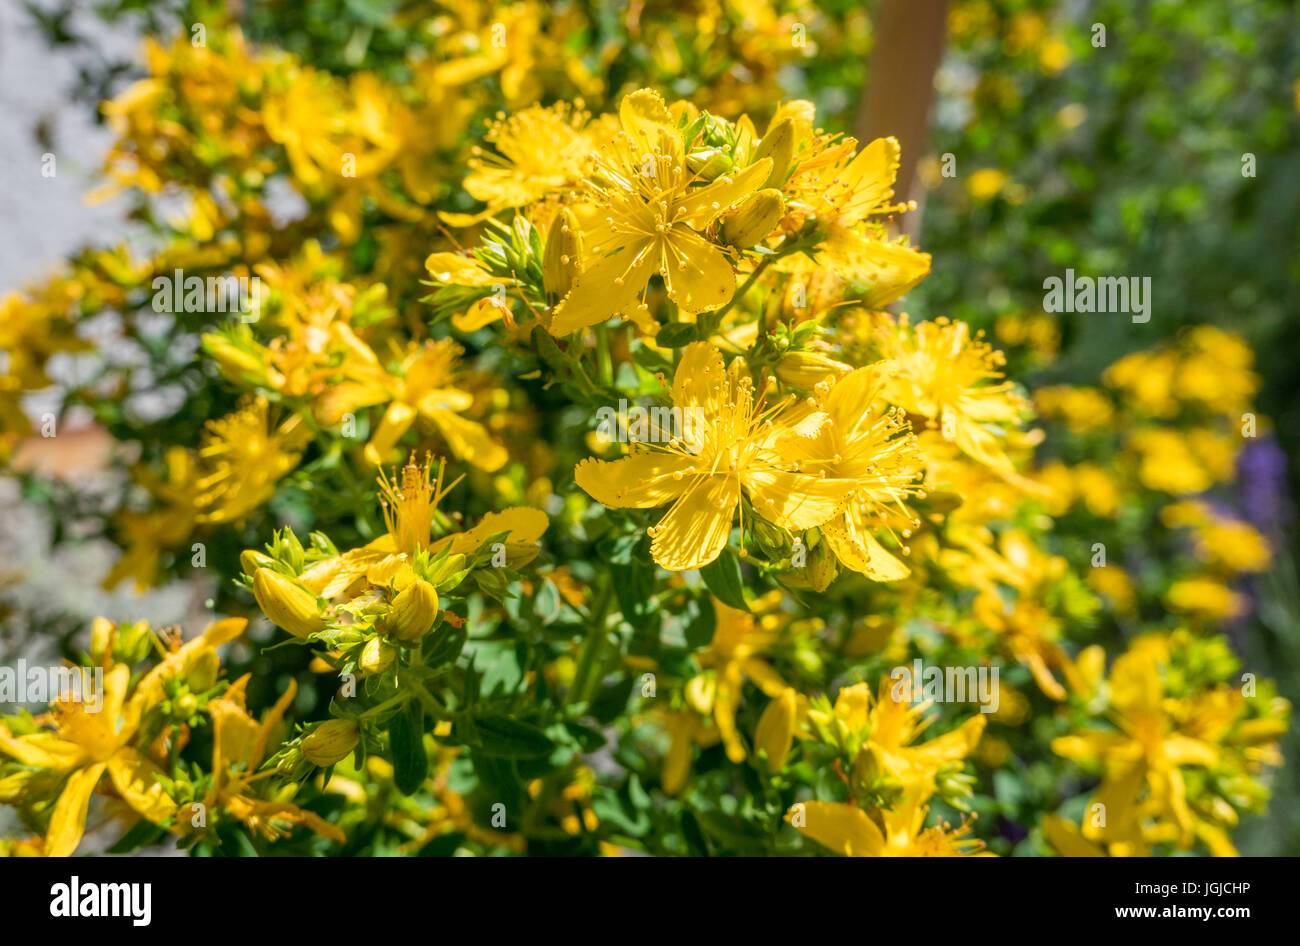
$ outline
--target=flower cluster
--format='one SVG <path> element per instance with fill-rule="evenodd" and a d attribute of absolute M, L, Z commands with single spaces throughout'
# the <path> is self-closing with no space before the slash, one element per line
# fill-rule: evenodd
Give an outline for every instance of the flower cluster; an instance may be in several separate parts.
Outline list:
<path fill-rule="evenodd" d="M 1232 853 L 1231 829 L 1264 808 L 1290 708 L 1271 682 L 1245 672 L 1222 632 L 1251 609 L 1251 579 L 1268 569 L 1277 547 L 1267 522 L 1226 488 L 1266 431 L 1249 347 L 1208 326 L 1115 362 L 1094 386 L 1024 386 L 992 339 L 960 318 L 908 316 L 897 303 L 929 274 L 933 259 L 899 232 L 913 206 L 895 193 L 901 150 L 893 137 L 864 142 L 822 127 L 812 101 L 780 99 L 774 73 L 805 48 L 789 39 L 804 3 L 688 3 L 700 35 L 730 25 L 708 50 L 673 26 L 681 5 L 640 4 L 622 44 L 570 54 L 571 38 L 605 29 L 572 6 L 469 3 L 427 19 L 387 70 L 323 64 L 213 29 L 208 45 L 149 43 L 147 77 L 103 108 L 117 137 L 104 175 L 168 241 L 144 260 L 123 249 L 86 252 L 47 287 L 5 300 L 0 328 L 0 460 L 32 436 L 20 398 L 49 384 L 47 362 L 59 352 L 88 351 L 97 380 L 63 394 L 133 448 L 103 532 L 123 550 L 105 583 L 216 578 L 211 607 L 228 616 L 197 637 L 100 619 L 76 665 L 105 678 L 103 711 L 65 701 L 0 719 L 0 802 L 14 806 L 31 836 L 4 843 L 10 853 L 71 854 L 101 811 L 125 823 L 111 850 L 127 852 L 171 837 L 194 853 L 838 854 L 856 856 Z M 179 274 L 256 280 L 250 311 L 158 307 L 149 291 Z M 998 323 L 997 339 L 1047 360 L 1057 339 L 1037 314 Z M 1052 73 L 1069 57 L 1029 14 L 1016 42 Z M 75 336 L 98 313 L 111 313 L 126 359 Z M 156 418 L 136 395 L 161 389 L 176 395 Z M 719 77 L 683 92 L 681 73 Z M 619 47 L 641 70 L 623 78 Z"/>

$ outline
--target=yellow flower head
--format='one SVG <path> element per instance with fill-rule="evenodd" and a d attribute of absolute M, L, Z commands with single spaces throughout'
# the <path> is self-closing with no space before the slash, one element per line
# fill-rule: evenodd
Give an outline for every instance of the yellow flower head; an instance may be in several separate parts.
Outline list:
<path fill-rule="evenodd" d="M 955 442 L 969 457 L 1001 473 L 1013 473 L 1013 463 L 986 424 L 1014 426 L 1028 413 L 1028 402 L 1015 391 L 1012 382 L 1000 381 L 1005 358 L 982 340 L 982 332 L 971 338 L 969 325 L 943 318 L 911 325 L 905 315 L 895 324 L 886 316 L 878 321 L 877 341 L 883 354 L 899 367 L 884 395 L 889 401 L 926 420 L 928 427 L 937 428 L 944 439 Z"/>
<path fill-rule="evenodd" d="M 826 521 L 857 487 L 853 481 L 798 471 L 795 454 L 783 450 L 786 437 L 799 415 L 783 411 L 781 406 L 766 410 L 755 399 L 752 381 L 742 358 L 725 367 L 720 351 L 709 343 L 698 342 L 686 347 L 673 382 L 672 403 L 690 423 L 684 423 L 685 437 L 615 461 L 588 459 L 575 468 L 576 483 L 603 505 L 619 508 L 652 508 L 672 503 L 668 512 L 652 530 L 651 554 L 658 564 L 673 571 L 699 568 L 716 559 L 726 544 L 737 509 L 744 493 L 760 516 L 781 528 L 801 531 Z"/>
<path fill-rule="evenodd" d="M 724 212 L 763 185 L 773 167 L 770 157 L 707 182 L 686 166 L 686 142 L 659 94 L 645 89 L 625 96 L 620 109 L 621 130 L 600 151 L 586 188 L 590 205 L 579 216 L 586 216 L 582 237 L 586 257 L 583 272 L 574 278 L 570 293 L 556 310 L 551 328 L 554 335 L 564 335 L 618 314 L 630 314 L 643 297 L 650 278 L 657 273 L 664 278 L 670 298 L 685 312 L 700 312 L 727 304 L 736 288 L 734 267 L 722 250 L 701 233 Z"/>

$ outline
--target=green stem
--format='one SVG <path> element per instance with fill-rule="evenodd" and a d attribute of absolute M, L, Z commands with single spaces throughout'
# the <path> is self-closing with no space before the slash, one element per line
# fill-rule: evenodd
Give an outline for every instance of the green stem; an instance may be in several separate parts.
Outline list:
<path fill-rule="evenodd" d="M 598 677 L 594 672 L 600 661 L 600 657 L 608 642 L 609 634 L 606 628 L 606 616 L 612 593 L 612 581 L 603 587 L 597 606 L 591 612 L 592 629 L 584 644 L 572 685 L 563 702 L 586 702 Z"/>
<path fill-rule="evenodd" d="M 458 715 L 452 713 L 426 689 L 419 680 L 408 680 L 406 685 L 411 691 L 422 703 L 430 714 L 439 720 L 448 721 L 455 721 Z"/>

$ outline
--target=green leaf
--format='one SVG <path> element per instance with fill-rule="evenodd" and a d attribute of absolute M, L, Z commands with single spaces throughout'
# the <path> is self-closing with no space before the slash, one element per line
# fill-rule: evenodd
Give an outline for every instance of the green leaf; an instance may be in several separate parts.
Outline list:
<path fill-rule="evenodd" d="M 475 716 L 473 722 L 478 731 L 483 752 L 494 757 L 520 759 L 541 758 L 550 754 L 555 748 L 554 742 L 539 728 L 502 715 Z"/>
<path fill-rule="evenodd" d="M 390 720 L 388 729 L 394 769 L 394 782 L 399 791 L 407 795 L 414 793 L 424 781 L 428 772 L 428 760 L 423 737 L 424 708 L 418 701 L 412 700 L 407 703 L 405 711 L 397 714 Z"/>
<path fill-rule="evenodd" d="M 691 323 L 673 323 L 662 326 L 655 337 L 655 344 L 660 347 L 675 348 L 684 347 L 697 340 L 699 334 L 695 325 Z"/>
<path fill-rule="evenodd" d="M 117 855 L 130 853 L 143 847 L 153 844 L 166 833 L 166 829 L 151 822 L 144 818 L 140 818 L 117 842 L 107 849 L 107 853 Z"/>
<path fill-rule="evenodd" d="M 706 586 L 713 595 L 725 604 L 738 610 L 749 611 L 749 606 L 744 596 L 739 559 L 730 548 L 725 548 L 720 556 L 699 571 Z"/>
<path fill-rule="evenodd" d="M 712 642 L 716 628 L 716 612 L 710 601 L 704 600 L 697 600 L 693 604 L 696 614 L 685 624 L 684 635 L 688 645 L 693 649 L 698 649 L 706 647 Z"/>

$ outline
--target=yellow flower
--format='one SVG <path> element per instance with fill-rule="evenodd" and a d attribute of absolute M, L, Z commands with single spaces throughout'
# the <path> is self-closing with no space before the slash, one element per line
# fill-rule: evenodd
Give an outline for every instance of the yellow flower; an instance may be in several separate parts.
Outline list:
<path fill-rule="evenodd" d="M 1059 385 L 1042 387 L 1034 391 L 1033 400 L 1039 414 L 1046 418 L 1061 421 L 1072 431 L 1082 433 L 1112 428 L 1114 412 L 1110 399 L 1096 388 Z"/>
<path fill-rule="evenodd" d="M 702 567 L 716 559 L 728 541 L 732 521 L 745 493 L 759 514 L 782 529 L 801 530 L 826 522 L 855 488 L 855 482 L 795 471 L 797 457 L 781 451 L 795 414 L 784 415 L 780 407 L 766 412 L 755 403 L 752 380 L 741 357 L 725 368 L 720 351 L 707 342 L 696 342 L 685 348 L 673 382 L 672 405 L 682 411 L 684 439 L 613 461 L 586 459 L 575 468 L 576 483 L 601 504 L 617 508 L 652 508 L 672 503 L 668 512 L 651 531 L 653 560 L 668 570 L 688 570 Z"/>
<path fill-rule="evenodd" d="M 469 163 L 471 171 L 464 181 L 465 191 L 489 205 L 484 216 L 509 207 L 521 207 L 535 202 L 552 193 L 575 187 L 581 178 L 590 154 L 608 134 L 602 122 L 587 131 L 589 114 L 563 102 L 550 107 L 534 106 L 491 122 L 484 137 L 495 149 L 495 154 L 475 145 Z"/>
<path fill-rule="evenodd" d="M 999 635 L 1003 644 L 1014 658 L 1028 667 L 1042 691 L 1052 699 L 1064 700 L 1067 692 L 1052 671 L 1058 671 L 1072 688 L 1078 690 L 1079 681 L 1073 664 L 1058 642 L 1060 623 L 1041 603 L 1049 587 L 1066 573 L 1069 564 L 1063 558 L 1045 553 L 1022 530 L 1015 529 L 1002 532 L 999 540 L 1000 550 L 995 550 L 987 530 L 977 530 L 958 539 L 966 553 L 945 553 L 944 557 L 953 572 L 979 590 L 972 607 L 978 622 Z M 1005 602 L 998 586 L 1005 586 L 1015 590 L 1016 596 L 1012 603 Z"/>
<path fill-rule="evenodd" d="M 1008 179 L 1006 172 L 995 168 L 981 168 L 971 173 L 966 183 L 967 191 L 973 200 L 980 203 L 989 201 L 1002 190 Z"/>
<path fill-rule="evenodd" d="M 920 493 L 918 482 L 923 472 L 909 424 L 899 411 L 887 405 L 881 393 L 895 369 L 890 362 L 855 369 L 833 385 L 822 408 L 828 417 L 813 436 L 788 436 L 781 445 L 794 457 L 801 472 L 854 481 L 858 486 L 839 511 L 819 527 L 822 535 L 842 565 L 880 582 L 907 577 L 909 568 L 876 540 L 872 530 L 892 531 L 891 522 L 901 523 L 902 539 L 897 542 L 907 555 L 906 540 L 920 523 L 903 500 Z"/>
<path fill-rule="evenodd" d="M 342 843 L 346 837 L 337 826 L 288 802 L 258 798 L 253 784 L 273 772 L 257 772 L 285 712 L 296 694 L 296 683 L 291 680 L 287 690 L 259 723 L 249 715 L 245 707 L 246 689 L 251 675 L 245 675 L 229 687 L 221 697 L 210 702 L 207 708 L 213 722 L 212 784 L 203 801 L 209 809 L 226 811 L 267 840 L 273 841 L 286 834 L 284 826 L 302 824 L 324 837 Z"/>
<path fill-rule="evenodd" d="M 686 167 L 684 139 L 659 94 L 643 89 L 625 97 L 620 108 L 621 131 L 600 151 L 587 185 L 587 197 L 594 206 L 581 236 L 586 258 L 569 294 L 555 311 L 550 331 L 557 336 L 568 334 L 620 313 L 629 314 L 643 296 L 651 275 L 662 274 L 671 299 L 685 312 L 700 312 L 727 304 L 736 290 L 735 271 L 724 252 L 701 234 L 719 215 L 764 185 L 773 165 L 768 157 L 740 170 L 733 170 L 706 185 L 695 187 L 698 175 Z"/>
<path fill-rule="evenodd" d="M 44 844 L 45 856 L 66 857 L 76 851 L 84 832 L 89 801 L 106 773 L 116 794 L 141 816 L 158 825 L 170 818 L 177 805 L 165 792 L 159 779 L 163 771 L 140 748 L 133 745 L 145 715 L 166 697 L 162 684 L 167 678 L 190 670 L 201 656 L 242 634 L 247 622 L 242 619 L 226 619 L 210 626 L 204 634 L 167 655 L 163 661 L 131 687 L 131 668 L 125 664 L 108 665 L 103 676 L 102 705 L 93 713 L 85 703 L 71 700 L 52 703 L 50 719 L 55 731 L 42 730 L 14 738 L 5 724 L 0 721 L 0 751 L 28 767 L 52 771 L 64 777 L 63 786 L 54 805 Z"/>
<path fill-rule="evenodd" d="M 1248 607 L 1246 599 L 1233 591 L 1221 582 L 1210 577 L 1196 576 L 1175 581 L 1166 593 L 1164 599 L 1170 609 L 1216 623 L 1241 615 Z"/>
<path fill-rule="evenodd" d="M 896 300 L 923 279 L 930 269 L 931 256 L 901 243 L 889 241 L 882 224 L 873 219 L 905 210 L 908 206 L 891 204 L 900 155 L 899 141 L 892 138 L 875 139 L 855 155 L 853 151 L 858 142 L 851 138 L 826 149 L 820 157 L 803 157 L 788 187 L 788 202 L 796 218 L 806 215 L 826 227 L 826 236 L 817 249 L 818 265 L 826 265 L 845 280 L 866 290 L 861 302 L 869 308 L 878 309 Z"/>
<path fill-rule="evenodd" d="M 972 828 L 969 821 L 955 828 L 945 822 L 927 829 L 923 825 L 928 809 L 913 800 L 905 800 L 892 809 L 876 809 L 870 814 L 854 804 L 813 801 L 796 803 L 785 817 L 803 834 L 842 856 L 851 857 L 920 857 L 965 856 L 982 853 L 984 842 L 966 836 Z"/>
<path fill-rule="evenodd" d="M 1057 754 L 1101 770 L 1102 780 L 1093 797 L 1105 817 L 1084 819 L 1083 836 L 1090 840 L 1112 843 L 1116 852 L 1131 854 L 1146 852 L 1139 798 L 1144 790 L 1149 793 L 1151 809 L 1177 824 L 1179 844 L 1189 846 L 1194 836 L 1195 820 L 1188 803 L 1184 769 L 1191 766 L 1212 767 L 1219 761 L 1220 751 L 1211 743 L 1180 731 L 1168 708 L 1171 702 L 1165 699 L 1158 652 L 1136 641 L 1133 649 L 1116 660 L 1110 675 L 1110 699 L 1116 730 L 1084 730 L 1053 740 L 1052 747 Z"/>
<path fill-rule="evenodd" d="M 397 374 L 387 372 L 367 345 L 352 335 L 352 357 L 343 367 L 345 379 L 330 389 L 322 401 L 323 420 L 330 424 L 345 414 L 370 405 L 388 404 L 383 417 L 365 449 L 366 460 L 377 466 L 383 463 L 419 416 L 429 420 L 440 433 L 454 455 L 490 473 L 503 467 L 509 457 L 504 447 L 493 440 L 483 425 L 461 416 L 473 406 L 473 396 L 456 386 L 456 366 L 462 349 L 450 339 L 418 345 L 410 343 Z"/>
<path fill-rule="evenodd" d="M 1177 495 L 1184 495 L 1203 492 L 1215 484 L 1215 476 L 1199 462 L 1183 432 L 1171 428 L 1144 427 L 1134 432 L 1129 439 L 1128 448 L 1138 455 L 1138 476 L 1143 485 L 1150 489 Z"/>
<path fill-rule="evenodd" d="M 784 680 L 759 655 L 775 642 L 776 634 L 750 613 L 730 608 L 715 599 L 716 625 L 713 642 L 697 656 L 706 673 L 689 681 L 686 690 L 687 700 L 699 715 L 712 717 L 729 759 L 734 763 L 745 761 L 746 752 L 735 722 L 744 680 L 749 679 L 770 697 L 778 698 L 789 688 Z M 680 759 L 680 739 L 694 736 L 694 729 L 688 726 L 673 735 L 677 753 L 670 752 L 670 757 Z"/>
<path fill-rule="evenodd" d="M 300 584 L 315 594 L 328 599 L 349 590 L 360 578 L 375 586 L 396 588 L 399 592 L 420 580 L 411 565 L 418 553 L 425 551 L 435 555 L 447 549 L 453 554 L 475 553 L 493 534 L 508 533 L 504 543 L 508 564 L 515 568 L 531 560 L 539 552 L 535 545 L 550 523 L 545 511 L 529 507 L 517 507 L 487 514 L 473 529 L 433 539 L 438 503 L 455 484 L 443 488 L 443 465 L 439 466 L 436 482 L 431 482 L 431 459 L 419 465 L 412 458 L 403 468 L 399 483 L 392 483 L 381 470 L 379 481 L 387 533 L 366 545 L 312 565 L 297 578 Z"/>
<path fill-rule="evenodd" d="M 280 479 L 297 465 L 301 450 L 311 438 L 311 432 L 297 415 L 292 415 L 277 427 L 269 426 L 269 404 L 264 398 L 245 398 L 235 412 L 206 424 L 198 455 L 204 473 L 195 484 L 200 492 L 196 502 L 203 509 L 197 520 L 202 523 L 213 524 L 238 521 L 270 498 Z"/>
<path fill-rule="evenodd" d="M 966 455 L 1002 474 L 1012 474 L 1014 466 L 988 425 L 1015 425 L 1028 413 L 1028 405 L 1008 381 L 991 383 L 1004 376 L 1000 369 L 1006 359 L 981 339 L 982 332 L 971 338 L 968 325 L 943 318 L 911 325 L 905 315 L 895 324 L 888 318 L 879 319 L 877 337 L 882 353 L 899 367 L 885 390 L 885 399 L 926 420 L 928 426 L 938 429 L 943 438 L 956 443 Z"/>
<path fill-rule="evenodd" d="M 912 694 L 902 693 L 895 700 L 893 681 L 887 676 L 882 678 L 874 701 L 868 683 L 858 683 L 840 689 L 833 708 L 833 718 L 845 733 L 844 741 L 851 745 L 856 742 L 858 754 L 869 751 L 888 776 L 903 786 L 911 796 L 921 801 L 928 799 L 935 789 L 935 777 L 941 767 L 965 759 L 980 740 L 986 721 L 982 714 L 973 716 L 956 729 L 918 745 L 911 744 L 932 724 L 934 717 L 924 715 L 931 705 L 930 701 L 911 705 Z"/>

